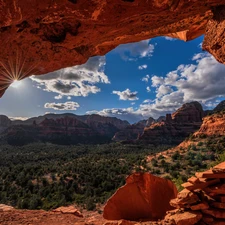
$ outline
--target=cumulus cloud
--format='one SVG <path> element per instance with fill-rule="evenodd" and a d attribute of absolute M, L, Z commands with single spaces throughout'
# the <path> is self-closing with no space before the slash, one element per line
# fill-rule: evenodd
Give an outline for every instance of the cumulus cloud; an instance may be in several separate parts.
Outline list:
<path fill-rule="evenodd" d="M 151 92 L 151 90 L 149 86 L 146 87 L 147 92 Z"/>
<path fill-rule="evenodd" d="M 122 59 L 127 60 L 134 61 L 132 60 L 137 60 L 138 58 L 151 57 L 154 51 L 154 45 L 149 43 L 150 42 L 150 38 L 149 40 L 144 40 L 139 42 L 126 44 L 123 44 L 119 46 L 115 49 L 115 52 L 117 52 L 121 55 Z"/>
<path fill-rule="evenodd" d="M 72 67 L 65 68 L 58 71 L 52 72 L 44 75 L 38 76 L 32 76 L 31 79 L 36 83 L 37 87 L 43 89 L 44 91 L 57 93 L 56 99 L 60 99 L 61 96 L 87 96 L 90 94 L 94 94 L 100 92 L 100 88 L 95 85 L 101 83 L 109 84 L 110 82 L 107 76 L 104 72 L 106 62 L 105 61 L 105 57 L 100 57 L 96 56 L 89 59 L 85 64 Z"/>
<path fill-rule="evenodd" d="M 76 102 L 65 102 L 63 103 L 46 103 L 44 106 L 44 108 L 58 110 L 78 110 L 76 109 L 80 107 L 78 103 Z"/>
<path fill-rule="evenodd" d="M 139 71 L 140 70 L 147 69 L 147 65 L 146 64 L 138 66 Z"/>
<path fill-rule="evenodd" d="M 118 95 L 120 100 L 127 100 L 132 101 L 140 99 L 137 97 L 137 93 L 139 92 L 136 91 L 132 92 L 128 89 L 125 90 L 121 92 L 122 91 L 114 91 L 111 93 Z"/>
<path fill-rule="evenodd" d="M 146 76 L 142 78 L 142 82 L 143 81 L 147 83 L 150 78 L 149 74 L 148 76 L 147 74 Z"/>
<path fill-rule="evenodd" d="M 158 89 L 157 88 L 157 93 L 156 97 L 159 98 L 162 96 L 163 96 L 173 91 L 173 89 L 171 87 L 163 85 L 160 85 Z"/>
<path fill-rule="evenodd" d="M 152 87 L 156 88 L 156 98 L 155 103 L 148 106 L 141 106 L 140 109 L 143 110 L 151 109 L 155 112 L 162 109 L 166 111 L 172 111 L 179 107 L 183 104 L 195 100 L 201 102 L 205 106 L 210 105 L 210 101 L 217 98 L 225 95 L 225 90 L 224 86 L 225 82 L 225 66 L 217 62 L 214 57 L 206 53 L 200 53 L 194 55 L 192 59 L 194 62 L 194 64 L 183 65 L 179 65 L 176 70 L 170 72 L 164 77 L 154 75 L 151 79 L 152 83 Z"/>
<path fill-rule="evenodd" d="M 127 118 L 132 118 L 131 121 L 150 118 L 150 116 L 156 119 L 160 116 L 165 116 L 165 114 L 173 112 L 187 102 L 198 101 L 202 104 L 205 109 L 214 108 L 219 103 L 219 99 L 225 98 L 225 90 L 224 86 L 225 82 L 225 66 L 217 62 L 214 57 L 206 53 L 201 53 L 193 56 L 193 64 L 184 65 L 184 64 L 178 66 L 176 70 L 168 72 L 165 77 L 153 75 L 151 79 L 152 85 L 151 89 L 155 90 L 156 98 L 153 100 L 146 99 L 138 108 L 116 109 L 106 109 L 95 113 L 107 113 L 114 116 L 122 110 L 122 112 L 126 112 L 129 117 Z"/>

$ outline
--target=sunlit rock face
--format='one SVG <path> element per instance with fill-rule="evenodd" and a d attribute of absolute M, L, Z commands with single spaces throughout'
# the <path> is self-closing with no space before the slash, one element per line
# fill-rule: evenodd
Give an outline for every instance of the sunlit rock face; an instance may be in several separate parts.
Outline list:
<path fill-rule="evenodd" d="M 122 219 L 131 220 L 135 220 L 135 221 L 143 219 L 154 220 L 163 219 L 166 213 L 166 211 L 172 209 L 169 203 L 177 194 L 177 190 L 175 185 L 169 180 L 154 176 L 149 173 L 134 173 L 127 178 L 124 186 L 117 190 L 115 194 L 109 199 L 105 206 L 104 211 L 103 218 L 110 220 L 117 220 Z"/>
<path fill-rule="evenodd" d="M 183 105 L 172 114 L 167 114 L 165 120 L 160 122 L 155 123 L 150 126 L 145 128 L 143 134 L 139 137 L 139 141 L 146 143 L 158 145 L 159 144 L 164 144 L 168 145 L 170 144 L 175 145 L 180 143 L 187 137 L 192 133 L 198 130 L 202 123 L 202 119 L 204 115 L 204 112 L 200 103 L 195 101 L 193 102 L 187 103 Z"/>
<path fill-rule="evenodd" d="M 33 74 L 43 74 L 63 68 L 80 64 L 85 63 L 89 57 L 97 55 L 103 55 L 122 43 L 136 42 L 153 37 L 164 35 L 181 39 L 186 41 L 197 37 L 203 34 L 207 25 L 206 35 L 219 37 L 214 42 L 221 40 L 223 33 L 217 33 L 217 27 L 220 32 L 223 28 L 223 7 L 217 5 L 225 5 L 225 2 L 220 0 L 207 0 L 203 1 L 189 0 L 148 0 L 144 1 L 140 0 L 118 0 L 112 1 L 92 0 L 88 1 L 74 0 L 41 0 L 37 1 L 23 0 L 9 0 L 5 1 L 1 0 L 0 3 L 0 68 L 0 97 L 11 83 L 13 78 L 10 74 L 14 71 L 18 80 Z M 224 62 L 222 50 L 214 50 L 208 41 L 204 44 L 204 48 L 216 55 L 219 61 Z M 22 65 L 18 71 L 11 69 L 19 64 Z M 220 9 L 220 16 L 215 16 Z M 218 27 L 213 25 L 219 23 Z"/>

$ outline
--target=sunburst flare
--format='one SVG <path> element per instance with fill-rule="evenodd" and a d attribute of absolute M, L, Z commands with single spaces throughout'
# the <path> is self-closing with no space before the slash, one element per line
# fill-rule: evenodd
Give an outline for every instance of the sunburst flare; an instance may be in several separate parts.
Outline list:
<path fill-rule="evenodd" d="M 16 55 L 14 59 L 8 59 L 6 62 L 0 61 L 0 92 L 4 92 L 13 82 L 22 80 L 23 79 L 26 77 L 35 73 L 35 68 L 37 67 L 38 63 L 32 64 L 31 66 L 27 67 L 28 63 L 27 62 L 26 57 L 23 57 L 23 54 L 17 51 Z M 0 95 L 1 97 L 1 93 Z"/>

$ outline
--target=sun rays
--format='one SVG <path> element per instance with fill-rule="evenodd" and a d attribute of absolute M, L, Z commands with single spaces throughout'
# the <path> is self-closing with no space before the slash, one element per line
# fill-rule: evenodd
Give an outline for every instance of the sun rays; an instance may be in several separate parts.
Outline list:
<path fill-rule="evenodd" d="M 31 63 L 23 56 L 23 52 L 21 50 L 20 53 L 17 49 L 16 53 L 13 58 L 10 58 L 4 62 L 0 60 L 0 92 L 5 90 L 11 85 L 15 86 L 14 87 L 19 86 L 19 81 L 30 75 L 34 74 L 37 67 L 38 63 Z"/>

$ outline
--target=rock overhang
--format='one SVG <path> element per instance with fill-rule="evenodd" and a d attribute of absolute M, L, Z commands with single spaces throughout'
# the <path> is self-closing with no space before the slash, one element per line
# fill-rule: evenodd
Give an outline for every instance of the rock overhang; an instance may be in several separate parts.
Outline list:
<path fill-rule="evenodd" d="M 0 1 L 0 45 L 1 49 L 0 54 L 0 98 L 12 81 L 12 78 L 4 67 L 15 73 L 15 69 L 10 66 L 19 63 L 21 71 L 17 78 L 20 79 L 30 76 L 32 74 L 40 75 L 60 69 L 85 63 L 89 57 L 105 54 L 120 44 L 135 42 L 159 36 L 167 36 L 177 38 L 186 41 L 191 40 L 203 34 L 206 34 L 203 48 L 213 54 L 219 62 L 224 63 L 223 45 L 224 30 L 225 4 L 225 0 L 207 0 L 203 1 L 189 0 L 145 0 L 117 0 L 113 1 L 92 0 L 88 1 L 74 0 L 41 0 L 37 1 L 21 0 L 10 0 L 6 1 Z"/>

